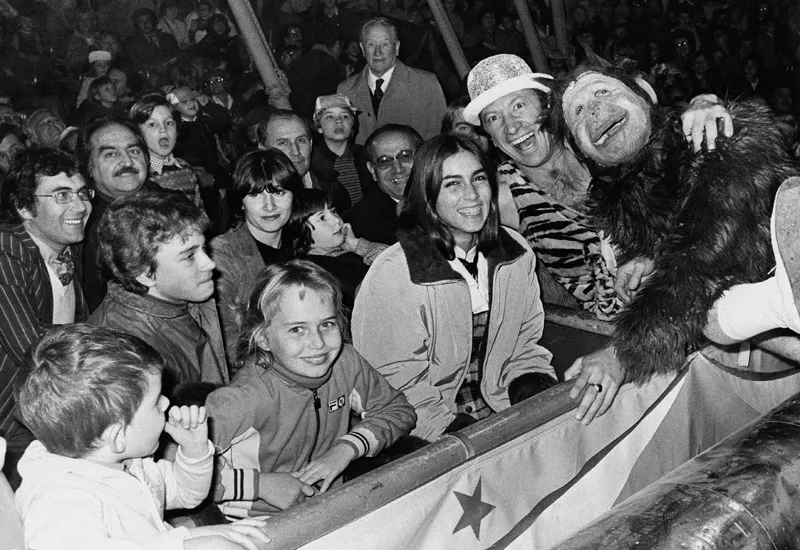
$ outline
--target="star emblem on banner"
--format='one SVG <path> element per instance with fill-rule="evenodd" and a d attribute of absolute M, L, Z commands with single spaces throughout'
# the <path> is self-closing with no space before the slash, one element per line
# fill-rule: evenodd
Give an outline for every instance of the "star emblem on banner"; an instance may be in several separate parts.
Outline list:
<path fill-rule="evenodd" d="M 480 529 L 482 520 L 496 507 L 482 500 L 482 489 L 481 485 L 482 481 L 480 478 L 472 495 L 465 494 L 457 491 L 453 491 L 463 510 L 463 513 L 454 529 L 453 535 L 468 526 L 471 527 L 476 538 L 480 541 Z"/>

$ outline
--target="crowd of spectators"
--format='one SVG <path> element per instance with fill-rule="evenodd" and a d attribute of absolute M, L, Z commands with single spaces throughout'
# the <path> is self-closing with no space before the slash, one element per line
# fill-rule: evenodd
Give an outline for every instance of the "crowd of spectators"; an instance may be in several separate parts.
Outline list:
<path fill-rule="evenodd" d="M 1 59 L 0 104 L 2 121 L 22 128 L 25 117 L 44 107 L 60 120 L 61 131 L 106 114 L 123 114 L 139 93 L 164 92 L 187 87 L 200 101 L 200 118 L 209 123 L 220 165 L 203 166 L 219 180 L 217 185 L 226 188 L 236 159 L 252 147 L 246 131 L 279 101 L 277 90 L 264 90 L 252 65 L 247 49 L 223 0 L 40 0 L 33 2 L 6 0 L 0 2 Z M 795 143 L 797 78 L 795 68 L 800 61 L 800 11 L 793 2 L 781 0 L 734 1 L 584 0 L 566 2 L 568 47 L 559 47 L 549 6 L 540 0 L 528 1 L 551 74 L 558 76 L 593 52 L 618 65 L 632 65 L 649 74 L 664 104 L 683 102 L 701 93 L 714 93 L 723 98 L 755 93 L 767 101 L 779 116 L 791 143 Z M 291 91 L 291 103 L 298 114 L 311 120 L 316 96 L 333 92 L 338 83 L 362 70 L 365 60 L 359 44 L 359 26 L 372 15 L 385 14 L 399 25 L 402 48 L 399 57 L 410 64 L 436 73 L 449 103 L 465 93 L 425 0 L 250 0 Z M 531 61 L 515 6 L 511 1 L 444 0 L 444 6 L 470 65 L 496 53 L 513 53 Z M 362 144 L 369 131 L 357 139 Z"/>
<path fill-rule="evenodd" d="M 27 337 L 0 364 L 15 375 L 22 354 L 49 325 L 84 321 L 141 335 L 165 357 L 171 379 L 162 391 L 176 398 L 186 382 L 226 386 L 237 373 L 260 372 L 241 353 L 255 344 L 274 359 L 267 331 L 273 312 L 261 311 L 263 326 L 243 341 L 257 297 L 253 287 L 275 293 L 261 274 L 296 258 L 308 260 L 291 268 L 321 277 L 318 292 L 352 312 L 355 372 L 366 358 L 409 403 L 382 380 L 369 382 L 416 411 L 416 429 L 407 411 L 379 447 L 354 448 L 353 457 L 371 456 L 405 432 L 431 441 L 555 384 L 549 352 L 538 345 L 543 320 L 538 279 L 529 277 L 537 260 L 497 210 L 498 190 L 493 174 L 514 159 L 514 143 L 464 117 L 469 100 L 426 0 L 248 0 L 271 48 L 281 83 L 265 86 L 224 0 L 0 0 L 0 190 L 0 208 L 17 216 L 8 243 L 31 255 L 18 266 L 38 273 L 35 298 L 18 307 L 30 310 L 25 327 L 6 314 L 8 326 Z M 567 0 L 566 43 L 557 41 L 552 14 L 545 0 L 527 0 L 548 67 L 536 67 L 558 78 L 583 60 L 600 57 L 617 66 L 646 73 L 663 104 L 681 106 L 699 94 L 758 97 L 774 110 L 790 150 L 800 157 L 796 103 L 800 58 L 800 5 L 786 0 Z M 456 35 L 471 66 L 495 54 L 515 54 L 535 66 L 513 1 L 442 0 Z M 430 327 L 465 338 L 471 333 L 473 346 L 442 363 L 466 368 L 466 381 L 448 370 L 428 387 L 392 367 L 405 360 L 421 371 L 429 370 L 427 343 L 447 340 L 424 336 Z M 489 313 L 506 302 L 506 327 L 515 322 L 501 354 L 483 348 L 487 333 L 495 341 Z M 14 467 L 33 436 L 21 429 L 4 433 Z M 381 339 L 397 326 L 410 327 L 427 305 L 426 320 L 394 349 Z M 463 327 L 428 302 L 438 292 L 459 304 Z M 12 424 L 10 386 L 0 376 L 0 429 Z M 70 274 L 48 271 L 36 255 L 44 235 L 58 244 L 42 258 Z M 34 166 L 28 205 L 18 201 L 26 173 L 16 166 Z M 61 236 L 50 219 L 72 211 L 66 223 L 74 235 Z M 54 311 L 49 311 L 48 279 L 63 285 Z M 314 493 L 310 487 L 293 487 L 288 502 Z M 162 234 L 145 238 L 150 228 L 144 221 L 160 220 Z M 453 271 L 469 283 L 469 291 L 451 286 Z M 326 473 L 326 488 L 350 461 L 337 460 L 339 471 Z M 513 300 L 525 281 L 531 285 L 525 301 Z M 532 121 L 546 108 L 546 94 L 540 94 Z M 49 209 L 36 210 L 37 198 L 53 198 Z M 409 280 L 400 277 L 395 262 L 406 262 Z M 490 395 L 482 385 L 484 372 L 492 372 Z M 460 219 L 482 217 L 475 228 Z M 23 295 L 32 285 L 17 285 Z"/>

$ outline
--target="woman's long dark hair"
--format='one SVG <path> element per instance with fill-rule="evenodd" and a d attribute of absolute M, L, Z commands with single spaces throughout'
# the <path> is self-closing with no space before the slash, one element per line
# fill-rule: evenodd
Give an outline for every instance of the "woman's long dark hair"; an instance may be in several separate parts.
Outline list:
<path fill-rule="evenodd" d="M 488 217 L 478 237 L 477 247 L 479 251 L 486 253 L 492 250 L 497 244 L 499 228 L 498 189 L 494 170 L 488 158 L 476 143 L 465 137 L 454 135 L 438 135 L 426 142 L 415 154 L 414 163 L 405 192 L 397 227 L 408 230 L 420 227 L 433 241 L 436 247 L 446 259 L 451 260 L 455 257 L 454 248 L 455 244 L 452 232 L 440 219 L 436 211 L 436 206 L 442 183 L 442 169 L 444 161 L 462 151 L 474 155 L 486 172 L 492 192 Z"/>

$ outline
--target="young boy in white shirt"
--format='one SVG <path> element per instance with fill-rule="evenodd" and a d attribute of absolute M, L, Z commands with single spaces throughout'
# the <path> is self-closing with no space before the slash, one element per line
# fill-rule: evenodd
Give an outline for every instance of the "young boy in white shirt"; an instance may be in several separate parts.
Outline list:
<path fill-rule="evenodd" d="M 213 448 L 209 442 L 205 407 L 172 407 L 165 421 L 169 400 L 161 394 L 162 359 L 154 349 L 139 338 L 109 329 L 74 323 L 49 330 L 33 347 L 27 360 L 30 374 L 15 396 L 22 422 L 37 436 L 18 463 L 23 482 L 15 497 L 17 509 L 23 521 L 26 546 L 43 550 L 120 548 L 129 549 L 215 549 L 244 548 L 255 550 L 268 540 L 253 520 L 233 524 L 192 528 L 173 528 L 163 521 L 164 509 L 197 507 L 208 494 L 213 470 Z M 152 459 L 163 430 L 179 444 L 175 461 Z"/>

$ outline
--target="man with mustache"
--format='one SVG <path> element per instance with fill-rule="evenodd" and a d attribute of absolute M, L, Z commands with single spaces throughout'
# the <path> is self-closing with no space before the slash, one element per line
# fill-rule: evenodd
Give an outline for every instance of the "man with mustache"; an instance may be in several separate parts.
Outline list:
<path fill-rule="evenodd" d="M 106 293 L 106 284 L 101 278 L 98 263 L 99 242 L 97 232 L 97 227 L 108 205 L 117 198 L 134 194 L 141 189 L 160 190 L 159 186 L 148 179 L 149 160 L 147 147 L 137 127 L 126 120 L 115 118 L 104 118 L 93 122 L 83 128 L 79 137 L 77 150 L 82 174 L 95 191 L 95 196 L 92 202 L 94 212 L 87 225 L 82 257 L 85 274 L 82 285 L 91 312 L 99 305 Z"/>
<path fill-rule="evenodd" d="M 13 418 L 14 403 L 13 394 L 14 386 L 23 380 L 24 357 L 32 343 L 54 324 L 66 324 L 85 320 L 89 313 L 79 285 L 80 265 L 74 260 L 78 252 L 77 244 L 83 240 L 85 226 L 92 211 L 91 197 L 93 193 L 78 170 L 75 158 L 64 152 L 48 148 L 36 149 L 19 152 L 4 182 L 0 229 L 0 435 L 9 443 L 4 471 L 15 488 L 19 481 L 16 471 L 16 463 L 34 436 Z"/>

